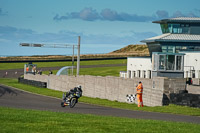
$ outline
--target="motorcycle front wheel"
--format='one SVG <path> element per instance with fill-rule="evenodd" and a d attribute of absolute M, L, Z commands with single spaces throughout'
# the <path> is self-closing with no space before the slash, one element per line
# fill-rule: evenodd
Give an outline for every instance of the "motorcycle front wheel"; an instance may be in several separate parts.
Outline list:
<path fill-rule="evenodd" d="M 75 105 L 77 101 L 77 99 L 76 98 L 72 98 L 70 102 L 70 108 L 73 108 Z"/>

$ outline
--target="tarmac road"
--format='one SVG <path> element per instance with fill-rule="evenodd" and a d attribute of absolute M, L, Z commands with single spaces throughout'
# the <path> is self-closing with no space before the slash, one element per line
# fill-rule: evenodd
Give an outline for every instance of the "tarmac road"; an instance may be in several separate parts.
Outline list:
<path fill-rule="evenodd" d="M 162 120 L 166 121 L 185 122 L 196 123 L 200 124 L 200 117 L 193 116 L 177 115 L 168 114 L 162 113 L 158 113 L 139 111 L 133 111 L 129 110 L 112 108 L 106 107 L 87 104 L 83 103 L 79 103 L 73 108 L 66 107 L 64 108 L 60 106 L 61 99 L 60 99 L 34 94 L 20 90 L 15 88 L 9 87 L 2 85 L 0 85 L 0 106 L 9 107 L 19 108 L 28 109 L 45 110 L 59 112 L 73 113 L 88 114 L 100 115 L 109 116 L 121 117 L 134 118 L 141 119 Z"/>

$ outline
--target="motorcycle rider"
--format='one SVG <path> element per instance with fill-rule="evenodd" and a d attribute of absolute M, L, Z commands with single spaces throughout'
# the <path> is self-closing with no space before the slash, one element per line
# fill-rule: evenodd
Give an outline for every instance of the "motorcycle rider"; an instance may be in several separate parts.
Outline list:
<path fill-rule="evenodd" d="M 78 100 L 82 95 L 82 90 L 80 85 L 77 87 L 75 87 L 68 92 L 67 91 L 65 97 L 63 93 L 63 100 L 65 101 L 61 102 L 61 106 L 64 107 L 68 105 L 70 105 L 71 109 L 72 108 L 74 107 L 77 102 L 78 104 Z M 73 98 L 74 100 L 75 98 L 75 103 L 70 100 L 73 100 L 74 102 Z"/>
<path fill-rule="evenodd" d="M 82 94 L 82 90 L 80 84 L 78 87 L 74 87 L 72 90 L 71 88 L 69 92 L 66 92 L 66 97 L 67 97 L 71 94 L 73 94 L 77 92 L 77 91 L 81 92 L 81 96 Z"/>

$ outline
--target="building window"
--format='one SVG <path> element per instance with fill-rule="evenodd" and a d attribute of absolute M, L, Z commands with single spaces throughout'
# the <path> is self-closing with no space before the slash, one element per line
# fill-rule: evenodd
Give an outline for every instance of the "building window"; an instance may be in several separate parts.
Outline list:
<path fill-rule="evenodd" d="M 180 28 L 180 24 L 168 24 L 169 29 L 170 33 L 182 33 L 182 28 Z"/>
<path fill-rule="evenodd" d="M 181 49 L 181 51 L 187 51 L 187 46 L 182 46 Z"/>
<path fill-rule="evenodd" d="M 169 53 L 175 53 L 175 46 L 162 46 L 162 52 L 164 53 L 168 52 Z"/>
<path fill-rule="evenodd" d="M 146 78 L 146 71 L 143 71 L 143 72 L 144 77 L 142 78 Z"/>
<path fill-rule="evenodd" d="M 196 51 L 200 51 L 200 46 L 195 46 L 194 49 Z"/>
<path fill-rule="evenodd" d="M 166 58 L 165 57 L 167 56 L 163 55 L 160 55 L 159 58 L 159 70 L 165 70 L 165 66 Z"/>
<path fill-rule="evenodd" d="M 165 46 L 165 45 L 161 47 L 163 53 L 179 53 L 181 51 L 200 51 L 200 46 L 193 46 L 195 45 L 191 46 L 192 45 L 188 46 Z M 172 43 L 171 45 L 173 45 Z"/>
<path fill-rule="evenodd" d="M 153 53 L 153 55 L 156 60 L 153 63 L 152 61 L 152 65 L 156 67 L 157 68 L 155 68 L 151 70 L 155 72 L 156 70 L 157 72 L 160 71 L 166 72 L 168 71 L 172 72 L 175 71 L 179 71 L 177 72 L 183 71 L 183 58 L 184 54 L 178 54 L 162 53 Z M 154 65 L 157 64 L 159 65 Z"/>
<path fill-rule="evenodd" d="M 132 71 L 132 77 L 136 77 L 136 72 L 134 71 Z"/>
<path fill-rule="evenodd" d="M 175 46 L 168 46 L 168 52 L 171 53 L 175 53 Z"/>
<path fill-rule="evenodd" d="M 127 78 L 131 78 L 131 71 L 129 69 L 128 74 L 129 77 Z"/>
<path fill-rule="evenodd" d="M 162 46 L 162 52 L 166 53 L 167 51 L 167 46 Z"/>
<path fill-rule="evenodd" d="M 182 70 L 181 66 L 182 60 L 182 56 L 176 56 L 176 70 Z"/>
<path fill-rule="evenodd" d="M 167 66 L 166 70 L 174 70 L 175 58 L 175 56 L 173 55 L 167 55 L 166 57 L 167 61 L 166 64 L 167 62 Z"/>
<path fill-rule="evenodd" d="M 160 24 L 163 35 L 165 33 L 172 33 L 179 34 L 183 33 L 184 34 L 188 34 L 190 30 L 189 31 L 190 25 L 188 24 L 176 24 L 171 23 L 167 24 Z"/>
<path fill-rule="evenodd" d="M 188 46 L 188 51 L 194 51 L 194 46 Z"/>
<path fill-rule="evenodd" d="M 175 49 L 176 47 L 175 51 L 176 53 L 180 53 L 179 52 L 181 48 L 181 46 L 176 46 Z"/>
<path fill-rule="evenodd" d="M 159 25 L 161 26 L 162 33 L 164 34 L 165 33 L 169 33 L 169 31 L 168 24 L 163 24 Z"/>
<path fill-rule="evenodd" d="M 137 70 L 137 76 L 139 79 L 141 74 L 140 70 Z"/>
<path fill-rule="evenodd" d="M 157 70 L 157 59 L 156 61 L 157 58 L 155 57 L 158 57 L 153 54 L 152 57 L 152 70 Z"/>
<path fill-rule="evenodd" d="M 176 46 L 176 50 L 175 48 L 176 53 L 179 53 L 181 51 L 188 51 L 188 47 L 186 46 Z"/>

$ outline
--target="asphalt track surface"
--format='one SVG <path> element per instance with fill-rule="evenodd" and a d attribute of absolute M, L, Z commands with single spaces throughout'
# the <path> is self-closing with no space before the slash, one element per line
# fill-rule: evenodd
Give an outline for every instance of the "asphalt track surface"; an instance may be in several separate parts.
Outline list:
<path fill-rule="evenodd" d="M 133 111 L 129 110 L 112 108 L 108 107 L 98 106 L 89 104 L 81 103 L 77 103 L 75 107 L 74 108 L 64 107 L 64 108 L 60 106 L 61 100 L 56 98 L 38 95 L 23 91 L 15 88 L 2 85 L 0 85 L 0 106 L 27 109 L 42 110 L 58 112 L 74 113 L 85 114 L 90 114 L 106 116 L 124 117 L 129 118 L 141 119 L 158 120 L 169 121 L 180 122 L 184 122 L 195 123 L 200 124 L 200 117 L 193 116 L 177 115 L 162 113 L 147 112 L 141 111 Z"/>

